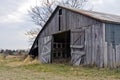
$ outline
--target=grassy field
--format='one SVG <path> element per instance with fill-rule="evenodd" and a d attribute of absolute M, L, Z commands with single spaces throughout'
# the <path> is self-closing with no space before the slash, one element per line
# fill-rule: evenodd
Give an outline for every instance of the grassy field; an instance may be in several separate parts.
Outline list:
<path fill-rule="evenodd" d="M 31 61 L 23 61 L 20 57 L 16 57 L 10 56 L 6 58 L 3 58 L 1 55 L 0 57 L 0 80 L 119 80 L 120 78 L 120 70 L 118 69 L 108 70 L 110 69 L 101 69 L 93 67 L 92 68 L 88 67 L 78 67 L 62 64 L 39 64 L 39 62 L 35 61 L 29 62 Z"/>

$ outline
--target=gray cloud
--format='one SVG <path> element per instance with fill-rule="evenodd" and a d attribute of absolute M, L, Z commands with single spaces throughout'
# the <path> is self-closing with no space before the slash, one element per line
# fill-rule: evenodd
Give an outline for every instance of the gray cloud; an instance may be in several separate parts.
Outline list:
<path fill-rule="evenodd" d="M 105 13 L 116 14 L 116 15 L 120 15 L 120 0 L 90 0 L 90 1 L 93 1 L 92 3 L 93 3 L 93 10 L 95 10 L 95 11 L 99 11 L 99 12 L 105 12 Z M 95 2 L 94 2 L 95 1 Z"/>
<path fill-rule="evenodd" d="M 1 0 L 0 3 L 0 16 L 4 16 L 16 11 L 19 6 L 25 2 L 25 0 Z"/>
<path fill-rule="evenodd" d="M 11 49 L 21 49 L 28 48 L 28 44 L 29 45 L 27 41 L 27 39 L 25 35 L 25 32 L 30 29 L 34 27 L 35 26 L 31 21 L 30 23 L 30 19 L 26 12 L 25 13 L 24 6 L 26 10 L 28 6 L 29 8 L 29 5 L 26 5 L 30 3 L 26 3 L 31 0 L 2 0 L 0 4 L 0 20 L 1 18 L 0 23 L 0 48 Z"/>
<path fill-rule="evenodd" d="M 0 48 L 11 49 L 24 49 L 29 47 L 29 44 L 26 36 L 25 35 L 26 31 L 28 31 L 28 30 L 33 28 L 33 23 L 29 22 L 26 21 L 25 23 L 21 22 L 23 23 L 10 23 L 6 24 L 2 23 L 0 25 L 0 42 L 1 40 L 0 44 Z"/>

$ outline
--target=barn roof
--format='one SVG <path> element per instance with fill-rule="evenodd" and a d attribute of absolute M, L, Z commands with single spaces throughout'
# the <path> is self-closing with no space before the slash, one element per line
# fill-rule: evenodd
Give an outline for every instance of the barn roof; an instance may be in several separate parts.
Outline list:
<path fill-rule="evenodd" d="M 104 13 L 92 11 L 82 10 L 83 9 L 70 8 L 62 6 L 58 6 L 60 7 L 71 11 L 76 12 L 83 15 L 96 19 L 100 21 L 105 22 L 113 23 L 120 24 L 120 16 L 111 14 Z"/>
<path fill-rule="evenodd" d="M 54 11 L 53 13 L 43 27 L 37 36 L 30 50 L 29 55 L 31 51 L 37 41 L 39 37 L 39 36 L 49 22 L 53 16 L 59 8 L 66 9 L 70 11 L 72 11 L 86 16 L 97 20 L 103 22 L 111 23 L 120 24 L 120 16 L 109 14 L 103 13 L 92 11 L 82 10 L 80 9 L 70 8 L 63 6 L 57 6 L 57 7 Z"/>

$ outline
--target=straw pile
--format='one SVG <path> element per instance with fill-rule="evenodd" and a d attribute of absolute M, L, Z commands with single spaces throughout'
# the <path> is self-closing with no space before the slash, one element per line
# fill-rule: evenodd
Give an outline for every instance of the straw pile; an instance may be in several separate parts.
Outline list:
<path fill-rule="evenodd" d="M 25 63 L 32 64 L 36 64 L 40 63 L 37 58 L 33 59 L 32 57 L 28 55 L 23 62 Z"/>
<path fill-rule="evenodd" d="M 26 63 L 34 61 L 33 60 L 33 58 L 32 57 L 28 55 L 23 62 Z"/>

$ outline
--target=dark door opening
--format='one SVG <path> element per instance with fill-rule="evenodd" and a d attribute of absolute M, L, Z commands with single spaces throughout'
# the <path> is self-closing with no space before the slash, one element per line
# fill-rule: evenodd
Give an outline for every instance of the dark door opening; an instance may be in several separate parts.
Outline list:
<path fill-rule="evenodd" d="M 38 47 L 37 47 L 33 49 L 32 49 L 30 54 L 32 57 L 33 58 L 39 57 L 38 56 Z"/>
<path fill-rule="evenodd" d="M 52 50 L 52 55 L 51 53 L 52 57 L 52 62 L 55 63 L 68 63 L 69 62 L 71 57 L 70 50 L 70 31 L 66 31 L 64 32 L 58 33 L 53 35 L 53 39 Z"/>

